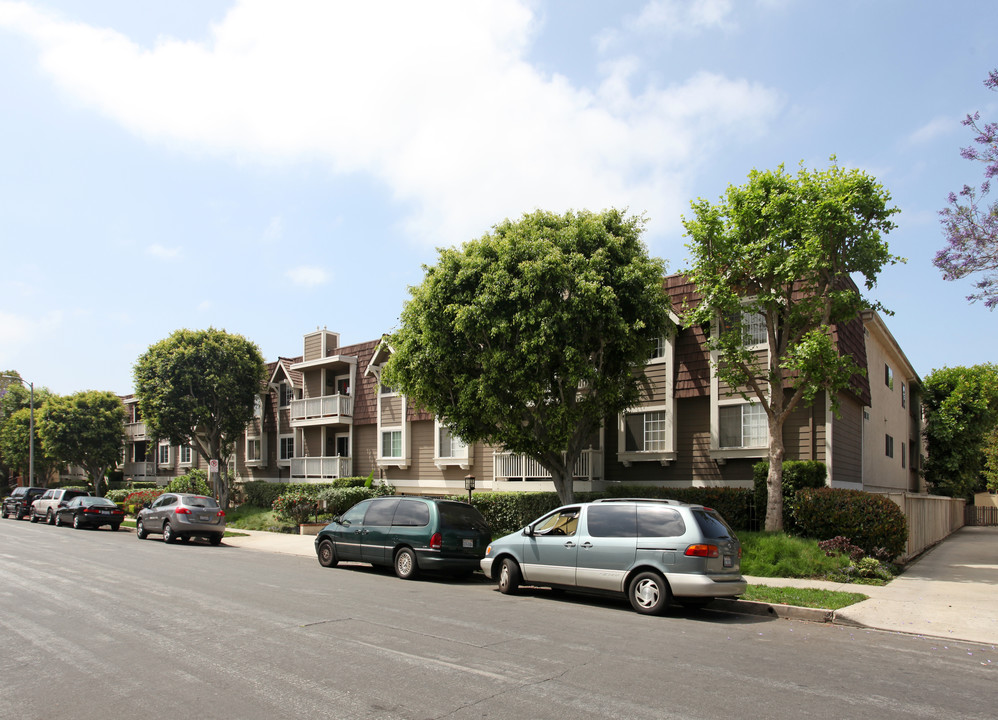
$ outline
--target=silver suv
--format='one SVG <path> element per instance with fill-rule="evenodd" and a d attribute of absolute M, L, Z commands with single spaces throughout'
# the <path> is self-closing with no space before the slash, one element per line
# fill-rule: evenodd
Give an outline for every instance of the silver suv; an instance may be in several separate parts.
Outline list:
<path fill-rule="evenodd" d="M 741 546 L 734 533 L 715 510 L 671 500 L 610 498 L 599 501 L 562 506 L 518 531 L 492 542 L 480 564 L 487 577 L 497 580 L 500 592 L 513 595 L 521 584 L 625 593 L 635 611 L 645 614 L 661 614 L 673 599 L 684 606 L 701 607 L 717 597 L 733 597 L 745 592 L 746 582 L 740 573 Z"/>
<path fill-rule="evenodd" d="M 67 506 L 74 497 L 89 496 L 89 492 L 81 490 L 67 489 L 49 489 L 32 503 L 30 514 L 31 523 L 43 520 L 51 525 L 55 525 L 56 515 L 59 509 Z"/>
<path fill-rule="evenodd" d="M 165 493 L 139 511 L 136 520 L 136 535 L 139 540 L 145 539 L 150 533 L 162 534 L 164 542 L 173 543 L 177 540 L 186 541 L 192 537 L 206 538 L 213 545 L 220 545 L 226 528 L 225 514 L 214 498 L 186 493 Z"/>

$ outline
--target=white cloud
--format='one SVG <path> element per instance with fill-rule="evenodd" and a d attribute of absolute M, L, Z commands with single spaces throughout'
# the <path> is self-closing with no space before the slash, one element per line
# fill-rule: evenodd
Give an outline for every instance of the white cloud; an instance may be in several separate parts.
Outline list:
<path fill-rule="evenodd" d="M 328 3 L 317 0 L 241 0 L 213 29 L 210 44 L 162 38 L 149 49 L 114 31 L 70 22 L 20 4 L 0 1 L 0 23 L 32 38 L 40 48 L 41 65 L 65 91 L 143 138 L 187 149 L 266 163 L 321 159 L 338 172 L 368 174 L 386 185 L 397 202 L 409 212 L 404 225 L 415 236 L 438 246 L 476 237 L 503 218 L 541 207 L 549 209 L 624 207 L 649 214 L 653 234 L 676 229 L 691 173 L 707 162 L 718 137 L 751 139 L 763 131 L 782 105 L 782 98 L 769 88 L 706 73 L 669 86 L 634 89 L 634 64 L 625 57 L 608 60 L 602 85 L 595 89 L 574 86 L 566 77 L 544 73 L 527 62 L 527 50 L 538 23 L 528 2 L 433 2 Z M 661 23 L 677 12 L 690 29 L 722 27 L 731 8 L 727 0 L 705 0 L 697 3 L 657 2 L 644 12 Z"/>
<path fill-rule="evenodd" d="M 706 29 L 727 27 L 732 10 L 731 0 L 652 0 L 644 6 L 639 14 L 626 22 L 624 26 L 633 31 L 664 31 L 669 35 L 694 34 Z"/>
<path fill-rule="evenodd" d="M 907 140 L 909 144 L 918 145 L 928 143 L 939 137 L 952 133 L 957 130 L 962 129 L 959 119 L 949 116 L 941 116 L 935 118 L 908 135 Z"/>
<path fill-rule="evenodd" d="M 59 329 L 63 322 L 64 312 L 57 310 L 52 310 L 38 315 L 26 316 L 0 311 L 0 369 L 10 364 L 4 361 L 4 357 L 11 357 L 31 343 L 46 340 Z"/>
<path fill-rule="evenodd" d="M 324 284 L 328 281 L 328 274 L 324 269 L 312 266 L 300 266 L 286 271 L 285 276 L 295 285 L 301 287 L 312 287 Z"/>
<path fill-rule="evenodd" d="M 276 242 L 283 238 L 284 231 L 282 218 L 279 216 L 275 216 L 269 222 L 263 233 L 263 242 L 266 244 L 271 244 Z"/>
<path fill-rule="evenodd" d="M 180 258 L 182 255 L 182 248 L 167 248 L 159 244 L 154 244 L 146 248 L 146 253 L 154 257 L 165 260 L 174 260 Z"/>

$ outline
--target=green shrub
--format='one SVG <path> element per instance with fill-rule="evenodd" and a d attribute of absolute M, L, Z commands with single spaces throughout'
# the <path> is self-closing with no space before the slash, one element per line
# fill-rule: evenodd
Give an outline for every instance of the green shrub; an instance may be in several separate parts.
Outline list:
<path fill-rule="evenodd" d="M 317 491 L 312 490 L 298 486 L 283 493 L 274 500 L 272 507 L 278 519 L 297 524 L 309 522 L 309 518 L 316 516 L 318 512 Z"/>
<path fill-rule="evenodd" d="M 794 505 L 797 491 L 806 488 L 820 488 L 826 486 L 827 469 L 824 463 L 817 461 L 784 461 L 783 466 L 782 488 L 783 496 L 783 509 L 784 531 L 794 532 Z M 755 516 L 761 525 L 765 521 L 768 497 L 767 481 L 769 468 L 769 463 L 764 461 L 753 465 L 754 495 Z"/>
<path fill-rule="evenodd" d="M 142 489 L 155 489 L 159 487 L 156 482 L 152 481 L 139 481 L 135 482 L 131 482 L 130 485 L 131 489 L 135 490 Z"/>
<path fill-rule="evenodd" d="M 245 498 L 245 503 L 258 508 L 269 510 L 273 508 L 273 503 L 277 497 L 289 489 L 290 483 L 282 482 L 273 483 L 260 480 L 262 481 L 251 481 L 242 484 L 241 491 Z"/>
<path fill-rule="evenodd" d="M 184 475 L 179 476 L 173 479 L 164 489 L 165 492 L 186 493 L 192 493 L 207 496 L 212 496 L 213 492 L 208 482 L 208 475 L 204 470 L 198 469 L 193 469 Z"/>
<path fill-rule="evenodd" d="M 822 540 L 843 536 L 870 556 L 895 558 L 905 551 L 907 537 L 907 522 L 902 510 L 886 496 L 855 490 L 824 488 L 812 488 L 798 491 L 795 503 L 795 522 L 799 532 L 806 537 Z"/>
<path fill-rule="evenodd" d="M 143 489 L 130 492 L 119 505 L 127 514 L 135 515 L 142 508 L 145 503 L 150 503 L 160 496 L 164 491 L 160 489 Z"/>
<path fill-rule="evenodd" d="M 385 484 L 367 488 L 365 485 L 327 488 L 320 490 L 317 495 L 320 508 L 324 513 L 334 516 L 341 514 L 359 502 L 368 498 L 386 496 L 395 494 L 396 490 L 393 486 Z"/>
<path fill-rule="evenodd" d="M 369 487 L 368 482 L 369 478 L 365 477 L 347 477 L 334 479 L 331 484 L 335 488 L 365 487 Z"/>
<path fill-rule="evenodd" d="M 134 490 L 124 488 L 120 489 L 113 489 L 106 492 L 105 497 L 120 506 L 128 496 L 134 492 Z"/>

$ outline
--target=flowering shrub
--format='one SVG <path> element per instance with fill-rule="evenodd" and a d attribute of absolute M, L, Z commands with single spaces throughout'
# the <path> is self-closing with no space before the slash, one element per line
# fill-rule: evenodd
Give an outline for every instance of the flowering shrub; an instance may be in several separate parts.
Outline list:
<path fill-rule="evenodd" d="M 158 489 L 144 489 L 131 492 L 120 504 L 121 508 L 128 514 L 135 515 L 142 507 L 146 501 L 150 503 L 160 496 L 165 491 Z"/>
<path fill-rule="evenodd" d="M 317 490 L 305 489 L 300 487 L 284 492 L 273 501 L 272 507 L 278 518 L 284 521 L 299 524 L 308 522 L 310 517 L 316 517 L 318 512 Z"/>

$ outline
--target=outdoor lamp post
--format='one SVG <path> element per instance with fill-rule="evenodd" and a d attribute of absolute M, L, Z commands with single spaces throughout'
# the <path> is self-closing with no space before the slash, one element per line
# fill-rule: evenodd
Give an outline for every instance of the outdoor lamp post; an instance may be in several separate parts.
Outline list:
<path fill-rule="evenodd" d="M 468 501 L 470 504 L 472 497 L 472 492 L 475 488 L 476 481 L 474 476 L 470 474 L 464 477 L 465 484 L 465 488 L 468 492 Z"/>
<path fill-rule="evenodd" d="M 33 383 L 27 382 L 18 375 L 2 375 L 1 377 L 21 382 L 28 385 L 30 394 L 29 405 L 30 411 L 29 418 L 29 477 L 28 486 L 34 486 L 34 475 L 33 471 L 34 465 L 34 414 L 33 391 Z"/>

